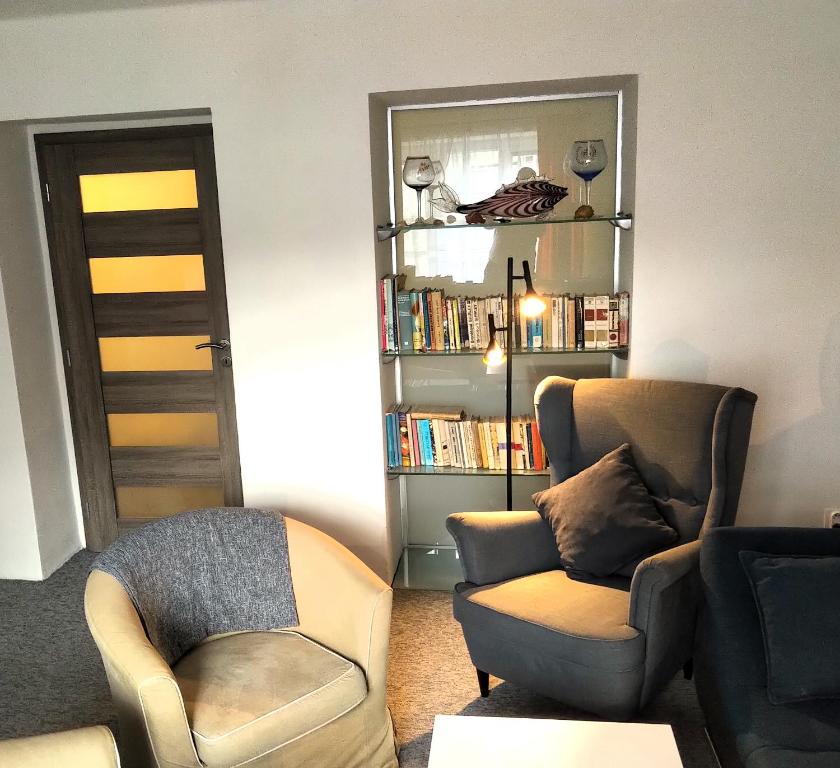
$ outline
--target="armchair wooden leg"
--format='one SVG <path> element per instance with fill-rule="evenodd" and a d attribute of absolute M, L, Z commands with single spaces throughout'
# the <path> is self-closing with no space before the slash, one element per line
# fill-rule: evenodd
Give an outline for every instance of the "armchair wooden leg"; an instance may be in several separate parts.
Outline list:
<path fill-rule="evenodd" d="M 693 676 L 693 659 L 689 659 L 684 665 L 683 668 L 684 678 L 687 680 L 691 680 Z"/>
<path fill-rule="evenodd" d="M 489 673 L 476 669 L 478 681 L 481 697 L 485 698 L 489 696 Z"/>

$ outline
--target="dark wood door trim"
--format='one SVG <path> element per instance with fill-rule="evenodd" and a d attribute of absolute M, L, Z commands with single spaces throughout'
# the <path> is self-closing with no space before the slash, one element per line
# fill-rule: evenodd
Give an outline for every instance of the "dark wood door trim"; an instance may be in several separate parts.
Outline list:
<path fill-rule="evenodd" d="M 230 339 L 223 260 L 215 160 L 212 134 L 194 137 L 194 147 L 196 162 L 196 177 L 202 238 L 204 245 L 206 287 L 209 295 L 210 321 L 210 334 L 213 339 Z M 222 462 L 223 483 L 225 490 L 225 504 L 230 505 L 241 505 L 243 500 L 236 415 L 234 408 L 230 407 L 218 412 L 218 424 L 221 455 L 229 458 Z M 234 402 L 233 367 L 221 365 L 218 356 L 214 361 L 214 374 L 218 403 Z"/>
<path fill-rule="evenodd" d="M 178 255 L 201 254 L 203 246 L 199 213 L 197 209 L 170 209 L 172 210 L 90 213 L 82 215 L 87 256 L 91 258 Z"/>
<path fill-rule="evenodd" d="M 226 504 L 243 504 L 232 369 L 215 356 L 213 372 L 100 373 L 97 335 L 116 333 L 125 319 L 117 316 L 121 308 L 133 311 L 131 298 L 91 297 L 88 257 L 203 253 L 210 317 L 199 316 L 191 306 L 195 298 L 177 294 L 168 297 L 180 321 L 217 339 L 230 339 L 211 125 L 35 135 L 41 182 L 49 182 L 50 192 L 41 184 L 62 346 L 71 353 L 64 361 L 87 545 L 96 551 L 108 546 L 118 535 L 113 481 L 147 484 L 224 482 Z M 109 173 L 195 168 L 199 209 L 108 214 L 82 214 L 78 175 L 82 173 Z M 164 412 L 217 410 L 219 429 L 219 449 L 109 449 L 106 411 L 111 412 L 157 413 Z M 133 242 L 125 243 L 126 230 L 138 233 Z M 138 304 L 156 301 L 152 296 L 137 299 Z M 173 397 L 173 390 L 185 385 L 185 389 Z M 147 325 L 157 321 L 149 315 Z"/>
<path fill-rule="evenodd" d="M 214 410 L 216 401 L 215 383 L 212 371 L 175 371 L 171 372 L 106 372 L 102 374 L 102 388 L 106 413 L 177 413 L 206 412 Z"/>
<path fill-rule="evenodd" d="M 160 336 L 169 335 L 210 335 L 206 292 L 202 291 L 119 294 L 95 294 L 92 299 L 96 332 L 99 337 Z"/>
<path fill-rule="evenodd" d="M 108 441 L 108 433 L 101 388 L 99 354 L 91 302 L 90 279 L 81 216 L 81 196 L 74 164 L 73 146 L 41 144 L 37 149 L 41 178 L 50 180 L 51 194 L 43 196 L 48 242 L 62 348 L 70 351 L 63 356 L 87 547 L 100 551 L 117 537 L 116 513 Z"/>

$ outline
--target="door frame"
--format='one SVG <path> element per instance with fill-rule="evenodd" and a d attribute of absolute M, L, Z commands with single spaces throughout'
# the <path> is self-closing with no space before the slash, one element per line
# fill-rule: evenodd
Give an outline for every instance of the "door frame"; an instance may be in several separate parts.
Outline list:
<path fill-rule="evenodd" d="M 97 338 L 95 332 L 91 286 L 81 213 L 81 195 L 76 176 L 80 173 L 115 172 L 107 159 L 103 162 L 93 146 L 83 153 L 81 170 L 72 145 L 114 144 L 120 142 L 120 168 L 125 172 L 195 168 L 200 226 L 211 339 L 230 338 L 219 212 L 212 124 L 106 129 L 35 134 L 34 139 L 49 256 L 78 479 L 79 492 L 87 547 L 98 552 L 114 541 L 119 533 Z M 225 404 L 218 414 L 219 452 L 226 505 L 241 506 L 243 501 L 232 367 L 213 364 L 213 375 L 217 401 Z M 167 146 L 165 159 L 125 143 L 147 141 Z"/>

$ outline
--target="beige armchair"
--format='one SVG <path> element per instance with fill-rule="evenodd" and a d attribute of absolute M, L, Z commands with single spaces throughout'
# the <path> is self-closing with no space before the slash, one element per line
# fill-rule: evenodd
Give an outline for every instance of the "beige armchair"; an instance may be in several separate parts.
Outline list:
<path fill-rule="evenodd" d="M 343 546 L 310 526 L 286 517 L 291 570 L 300 624 L 293 630 L 235 633 L 208 638 L 170 668 L 147 638 L 138 615 L 122 586 L 111 575 L 94 570 L 89 577 L 84 601 L 88 624 L 101 653 L 119 718 L 123 765 L 168 768 L 230 768 L 246 763 L 251 768 L 274 766 L 317 766 L 321 768 L 397 768 L 392 722 L 386 706 L 386 672 L 392 595 L 389 587 Z"/>
<path fill-rule="evenodd" d="M 54 768 L 59 765 L 63 768 L 119 768 L 120 763 L 112 733 L 106 726 L 96 726 L 63 732 L 16 739 L 0 742 L 0 766 L 19 768 Z"/>

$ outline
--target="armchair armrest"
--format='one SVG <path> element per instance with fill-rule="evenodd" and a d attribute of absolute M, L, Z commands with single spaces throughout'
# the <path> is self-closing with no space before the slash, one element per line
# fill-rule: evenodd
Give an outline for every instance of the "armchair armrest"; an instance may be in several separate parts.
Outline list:
<path fill-rule="evenodd" d="M 628 623 L 635 628 L 647 632 L 650 622 L 664 591 L 686 576 L 698 575 L 701 541 L 696 540 L 656 554 L 643 560 L 636 568 L 631 583 L 631 594 Z"/>
<path fill-rule="evenodd" d="M 381 696 L 384 707 L 392 596 L 392 589 L 348 549 L 323 532 L 286 516 L 291 571 L 299 619 L 298 631 L 356 663 L 365 672 L 370 695 Z"/>
<path fill-rule="evenodd" d="M 561 560 L 550 526 L 536 511 L 514 511 L 510 512 L 464 512 L 449 515 L 446 522 L 447 529 L 455 540 L 459 553 L 465 581 L 478 585 L 491 584 L 534 573 L 561 568 Z"/>
<path fill-rule="evenodd" d="M 57 765 L 74 766 L 85 766 L 89 768 L 119 768 L 119 760 L 114 738 L 109 729 L 104 726 L 94 726 L 69 731 L 9 740 L 0 742 L 0 765 L 13 766 L 20 768 L 52 768 Z"/>
<path fill-rule="evenodd" d="M 153 755 L 161 768 L 201 768 L 196 754 L 180 690 L 172 670 L 147 638 L 140 619 L 128 595 L 116 579 L 109 574 L 94 570 L 88 578 L 85 595 L 85 611 L 88 625 L 101 654 L 119 716 L 121 737 L 126 743 L 147 745 L 149 756 Z"/>
<path fill-rule="evenodd" d="M 650 695 L 668 681 L 678 669 L 691 659 L 692 655 L 700 593 L 699 560 L 701 541 L 696 540 L 648 557 L 638 565 L 632 578 L 628 624 L 644 633 L 646 640 L 645 676 L 640 707 L 644 706 Z"/>

